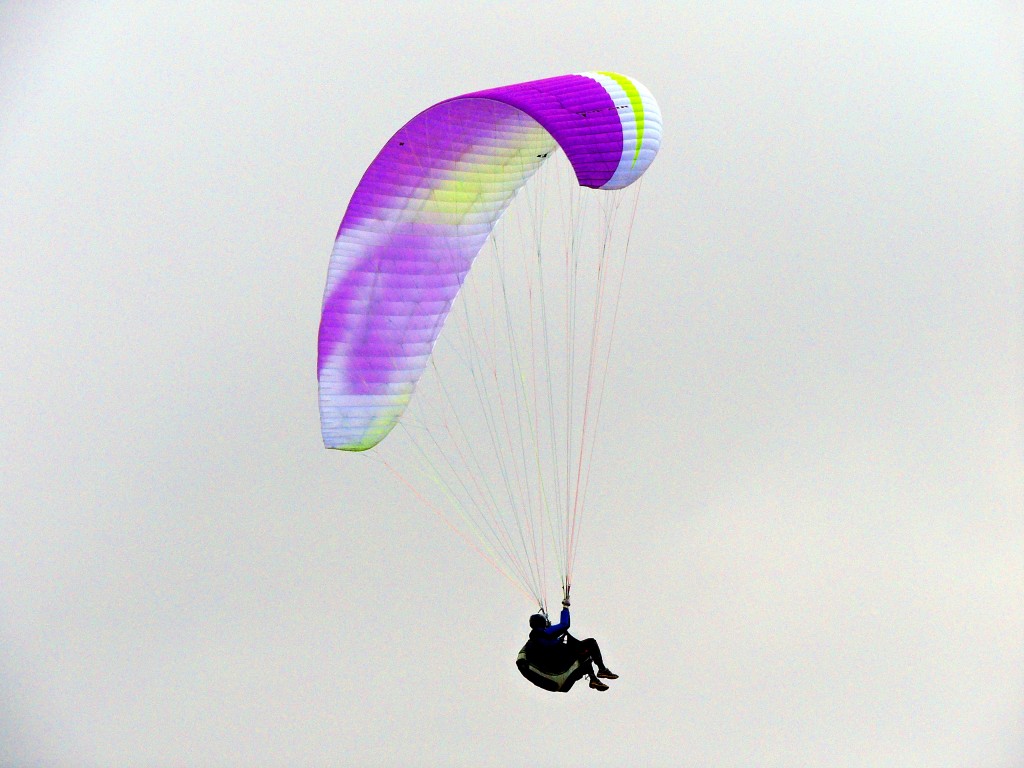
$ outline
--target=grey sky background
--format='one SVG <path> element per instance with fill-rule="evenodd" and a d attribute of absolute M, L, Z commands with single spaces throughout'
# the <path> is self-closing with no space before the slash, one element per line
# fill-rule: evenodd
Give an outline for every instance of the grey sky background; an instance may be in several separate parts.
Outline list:
<path fill-rule="evenodd" d="M 1021 4 L 997 3 L 592 3 L 261 5 L 2 3 L 0 11 L 0 765 L 162 765 L 961 766 L 1010 768 L 1024 764 L 1024 276 Z M 321 449 L 316 403 L 315 346 L 321 296 L 333 235 L 356 182 L 385 140 L 413 114 L 445 97 L 481 88 L 588 69 L 622 70 L 649 86 L 665 113 L 665 144 L 644 185 L 617 347 L 574 593 L 574 625 L 599 640 L 620 678 L 608 693 L 547 694 L 525 683 L 512 666 L 531 606 L 371 460 Z"/>

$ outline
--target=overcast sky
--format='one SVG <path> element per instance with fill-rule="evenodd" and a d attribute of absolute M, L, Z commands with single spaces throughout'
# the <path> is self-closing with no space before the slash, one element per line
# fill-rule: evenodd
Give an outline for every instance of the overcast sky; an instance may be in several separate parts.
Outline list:
<path fill-rule="evenodd" d="M 320 3 L 240 4 L 0 3 L 0 766 L 15 766 L 861 766 L 1013 768 L 1024 764 L 1024 304 L 1022 17 L 1021 3 L 675 2 L 657 3 Z M 528 685 L 512 665 L 532 606 L 371 460 L 322 450 L 316 402 L 316 334 L 328 255 L 349 195 L 379 148 L 410 116 L 443 98 L 481 88 L 589 69 L 624 71 L 650 87 L 664 112 L 664 145 L 643 186 L 612 372 L 598 460 L 574 588 L 574 626 L 599 640 L 620 679 L 603 695 L 582 687 L 557 697 Z"/>

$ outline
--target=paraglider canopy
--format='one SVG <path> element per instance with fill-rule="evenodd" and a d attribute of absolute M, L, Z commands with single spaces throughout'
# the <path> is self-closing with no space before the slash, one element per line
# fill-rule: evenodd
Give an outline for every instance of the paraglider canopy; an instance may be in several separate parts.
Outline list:
<path fill-rule="evenodd" d="M 325 290 L 319 336 L 318 371 L 322 435 L 326 447 L 359 452 L 373 447 L 391 431 L 410 399 L 454 299 L 474 259 L 515 194 L 558 144 L 565 152 L 581 186 L 612 190 L 627 186 L 644 174 L 660 147 L 661 121 L 656 101 L 639 82 L 615 73 L 596 72 L 552 78 L 471 93 L 444 101 L 418 114 L 394 135 L 370 165 L 356 189 L 337 234 Z"/>

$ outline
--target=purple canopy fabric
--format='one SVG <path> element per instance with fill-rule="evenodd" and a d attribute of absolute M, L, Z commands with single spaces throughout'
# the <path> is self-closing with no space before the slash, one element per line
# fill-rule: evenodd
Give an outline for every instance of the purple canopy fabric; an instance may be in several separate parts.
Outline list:
<path fill-rule="evenodd" d="M 558 145 L 566 153 L 581 186 L 603 189 L 623 189 L 641 176 L 653 160 L 661 143 L 661 118 L 656 102 L 644 86 L 621 74 L 594 72 L 546 79 L 475 92 L 444 101 L 418 114 L 394 135 L 370 165 L 356 189 L 339 228 L 328 272 L 320 326 L 318 372 L 322 434 L 326 447 L 357 451 L 371 449 L 389 433 L 408 404 L 462 281 L 496 223 L 520 189 Z"/>

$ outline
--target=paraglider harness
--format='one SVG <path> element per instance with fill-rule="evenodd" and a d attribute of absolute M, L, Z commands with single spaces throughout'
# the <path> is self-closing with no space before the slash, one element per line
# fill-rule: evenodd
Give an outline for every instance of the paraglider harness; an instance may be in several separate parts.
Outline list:
<path fill-rule="evenodd" d="M 539 656 L 537 644 L 530 639 L 518 653 L 516 664 L 521 674 L 534 685 L 552 692 L 567 692 L 585 674 L 579 659 L 573 659 L 567 669 L 564 662 L 556 657 L 550 660 L 538 658 Z M 565 646 L 555 646 L 560 649 Z"/>
<path fill-rule="evenodd" d="M 546 647 L 531 638 L 521 649 L 517 657 L 516 665 L 522 675 L 534 685 L 552 692 L 568 692 L 575 683 L 584 676 L 585 670 L 581 665 L 581 660 L 563 644 Z M 547 620 L 546 608 L 541 604 L 539 612 Z M 565 605 L 569 599 L 567 586 L 565 593 Z"/>

